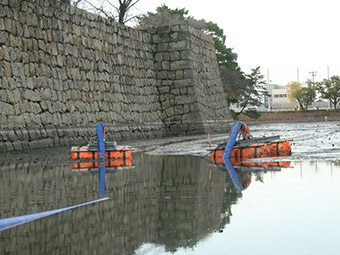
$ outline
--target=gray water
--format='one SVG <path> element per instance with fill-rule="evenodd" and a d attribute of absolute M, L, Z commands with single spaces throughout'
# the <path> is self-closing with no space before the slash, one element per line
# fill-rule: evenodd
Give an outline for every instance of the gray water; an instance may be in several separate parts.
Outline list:
<path fill-rule="evenodd" d="M 149 145 L 136 143 L 136 151 L 133 155 L 133 166 L 119 169 L 106 169 L 107 194 L 99 195 L 99 175 L 97 170 L 80 172 L 71 168 L 70 148 L 46 149 L 0 156 L 0 219 L 43 212 L 76 205 L 105 197 L 110 199 L 55 214 L 0 231 L 0 254 L 208 254 L 339 254 L 340 241 L 340 164 L 336 142 L 338 132 L 331 132 L 322 124 L 304 126 L 304 133 L 299 135 L 299 128 L 290 127 L 279 131 L 268 125 L 253 127 L 254 133 L 271 132 L 294 136 L 292 157 L 274 159 L 276 166 L 269 168 L 236 167 L 237 176 L 243 185 L 242 193 L 237 191 L 228 171 L 223 165 L 217 166 L 211 163 L 209 157 L 205 157 L 207 145 L 206 137 L 178 138 L 174 141 L 159 141 Z M 313 133 L 317 133 L 310 143 L 331 138 L 322 149 L 302 143 Z M 221 136 L 211 136 L 212 143 L 226 138 Z M 285 162 L 283 167 L 277 167 L 279 161 Z"/>

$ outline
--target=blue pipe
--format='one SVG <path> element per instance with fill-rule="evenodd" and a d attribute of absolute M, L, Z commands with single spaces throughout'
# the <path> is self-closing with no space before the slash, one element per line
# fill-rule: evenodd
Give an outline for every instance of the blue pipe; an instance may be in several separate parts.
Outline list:
<path fill-rule="evenodd" d="M 105 195 L 107 193 L 105 185 L 106 174 L 106 170 L 105 163 L 103 160 L 103 162 L 99 162 L 99 194 L 101 195 Z"/>
<path fill-rule="evenodd" d="M 103 201 L 110 199 L 112 198 L 110 197 L 105 197 L 100 199 L 80 204 L 64 208 L 48 211 L 37 213 L 20 216 L 11 217 L 7 218 L 0 219 L 0 231 L 14 227 L 32 221 L 45 217 L 58 213 L 73 209 Z"/>
<path fill-rule="evenodd" d="M 104 131 L 103 133 L 104 128 L 104 124 L 102 123 L 98 123 L 96 127 L 97 134 L 98 138 L 98 148 L 99 168 L 99 193 L 100 195 L 104 195 L 106 194 L 105 185 L 106 167 L 105 169 L 105 150 Z"/>
<path fill-rule="evenodd" d="M 225 166 L 231 178 L 233 184 L 237 191 L 240 192 L 244 189 L 239 177 L 230 159 L 231 158 L 227 158 L 225 162 Z"/>
<path fill-rule="evenodd" d="M 230 133 L 227 145 L 226 145 L 224 153 L 222 159 L 225 164 L 228 159 L 230 160 L 231 153 L 235 144 L 237 137 L 239 133 L 240 129 L 242 125 L 242 123 L 238 121 L 236 121 L 233 126 Z"/>
<path fill-rule="evenodd" d="M 105 151 L 104 134 L 103 135 L 104 124 L 102 123 L 98 123 L 96 126 L 97 135 L 98 139 L 98 156 L 99 160 L 105 160 Z"/>

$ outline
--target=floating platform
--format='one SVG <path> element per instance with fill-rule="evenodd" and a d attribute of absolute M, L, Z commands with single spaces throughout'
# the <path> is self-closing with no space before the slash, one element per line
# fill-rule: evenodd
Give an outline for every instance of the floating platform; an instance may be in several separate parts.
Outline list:
<path fill-rule="evenodd" d="M 280 139 L 280 136 L 274 136 L 270 137 L 253 138 L 241 141 L 236 141 L 230 156 L 232 162 L 237 162 L 246 161 L 247 159 L 254 158 L 274 157 L 281 156 L 291 156 L 291 146 L 289 140 L 284 139 Z M 224 164 L 223 159 L 222 159 L 225 149 L 227 143 L 221 143 L 211 151 L 210 157 L 212 162 L 218 164 Z"/>
<path fill-rule="evenodd" d="M 116 145 L 115 142 L 106 142 L 105 145 L 105 160 L 112 159 L 110 160 L 115 159 L 130 160 L 131 162 L 132 156 L 132 151 L 134 151 L 133 147 L 126 145 Z M 85 160 L 83 159 L 92 160 L 98 160 L 98 143 L 94 142 L 92 143 L 87 144 L 89 145 L 81 146 L 73 146 L 71 149 L 71 159 L 74 160 Z"/>

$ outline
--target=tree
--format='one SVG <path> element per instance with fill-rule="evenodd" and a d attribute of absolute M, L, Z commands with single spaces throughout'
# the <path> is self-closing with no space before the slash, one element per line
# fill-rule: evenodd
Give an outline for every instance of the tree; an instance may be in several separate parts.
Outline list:
<path fill-rule="evenodd" d="M 306 85 L 307 83 L 307 87 L 303 87 L 301 83 L 296 81 L 291 82 L 287 91 L 289 99 L 293 103 L 297 101 L 302 110 L 308 110 L 308 106 L 312 104 L 314 101 L 316 96 L 316 92 L 314 84 L 311 80 L 307 80 Z"/>
<path fill-rule="evenodd" d="M 246 94 L 242 95 L 242 100 L 238 103 L 241 108 L 240 114 L 241 113 L 242 113 L 246 106 L 250 105 L 254 106 L 258 106 L 262 104 L 263 97 L 266 96 L 270 96 L 267 89 L 265 87 L 266 81 L 265 83 L 264 76 L 260 70 L 260 66 L 257 67 L 251 70 L 251 73 L 245 75 L 245 79 L 247 80 L 249 84 L 247 89 L 245 90 Z"/>
<path fill-rule="evenodd" d="M 213 39 L 215 44 L 216 54 L 219 66 L 225 66 L 229 69 L 232 70 L 236 70 L 240 72 L 240 68 L 237 62 L 237 57 L 239 56 L 235 53 L 234 53 L 232 48 L 230 48 L 226 47 L 225 42 L 226 44 L 226 36 L 223 29 L 219 27 L 216 23 L 210 22 L 204 22 L 207 26 L 207 28 L 203 30 L 206 33 L 212 36 Z"/>
<path fill-rule="evenodd" d="M 96 1 L 86 0 L 73 0 L 73 5 L 80 7 L 81 5 L 84 9 L 89 10 L 98 13 L 105 16 L 106 18 L 117 21 L 118 23 L 123 24 L 137 17 L 133 16 L 129 16 L 129 11 L 141 0 L 120 0 L 116 1 L 110 0 L 100 0 Z M 113 8 L 114 12 L 111 11 Z"/>
<path fill-rule="evenodd" d="M 171 9 L 164 4 L 156 8 L 156 13 L 149 12 L 145 15 L 138 17 L 138 24 L 137 29 L 146 29 L 150 27 L 155 27 L 163 25 L 170 25 L 187 24 L 197 29 L 201 30 L 207 27 L 204 21 L 195 19 L 191 16 L 188 15 L 189 11 L 184 8 L 180 9 L 179 8 Z"/>
<path fill-rule="evenodd" d="M 310 81 L 312 80 L 307 80 L 306 85 L 307 83 L 307 87 L 302 87 L 302 94 L 301 101 L 304 106 L 304 109 L 307 110 L 308 110 L 308 106 L 312 104 L 314 101 L 316 97 L 316 91 L 315 87 L 314 82 Z"/>
<path fill-rule="evenodd" d="M 300 82 L 294 81 L 287 85 L 289 86 L 287 90 L 288 98 L 290 99 L 291 103 L 295 103 L 297 101 L 300 107 L 301 107 L 303 111 L 304 109 L 302 102 L 302 93 L 303 95 L 302 89 L 302 85 Z"/>
<path fill-rule="evenodd" d="M 329 79 L 325 79 L 321 82 L 317 83 L 317 88 L 320 93 L 322 98 L 327 99 L 328 99 L 333 106 L 335 112 L 337 108 L 337 105 L 340 101 L 340 77 L 338 76 L 333 76 Z"/>
<path fill-rule="evenodd" d="M 225 66 L 221 66 L 220 69 L 220 73 L 223 86 L 226 98 L 227 98 L 228 106 L 230 106 L 230 104 L 237 104 L 242 101 L 243 101 L 244 95 L 249 94 L 250 92 L 250 84 L 249 82 L 240 71 L 232 70 L 231 70 Z"/>

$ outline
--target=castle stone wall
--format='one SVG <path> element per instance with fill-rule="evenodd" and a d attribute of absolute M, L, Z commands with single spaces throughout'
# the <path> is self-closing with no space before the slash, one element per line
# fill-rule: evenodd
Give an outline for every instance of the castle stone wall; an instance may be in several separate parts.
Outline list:
<path fill-rule="evenodd" d="M 212 39 L 200 32 L 184 25 L 169 27 L 162 27 L 148 31 L 141 31 L 121 25 L 85 11 L 55 0 L 48 1 L 38 0 L 2 0 L 0 6 L 0 151 L 62 145 L 80 144 L 95 137 L 95 123 L 104 122 L 109 139 L 122 140 L 203 133 L 207 126 L 216 131 L 224 131 L 232 120 L 224 98 Z"/>

